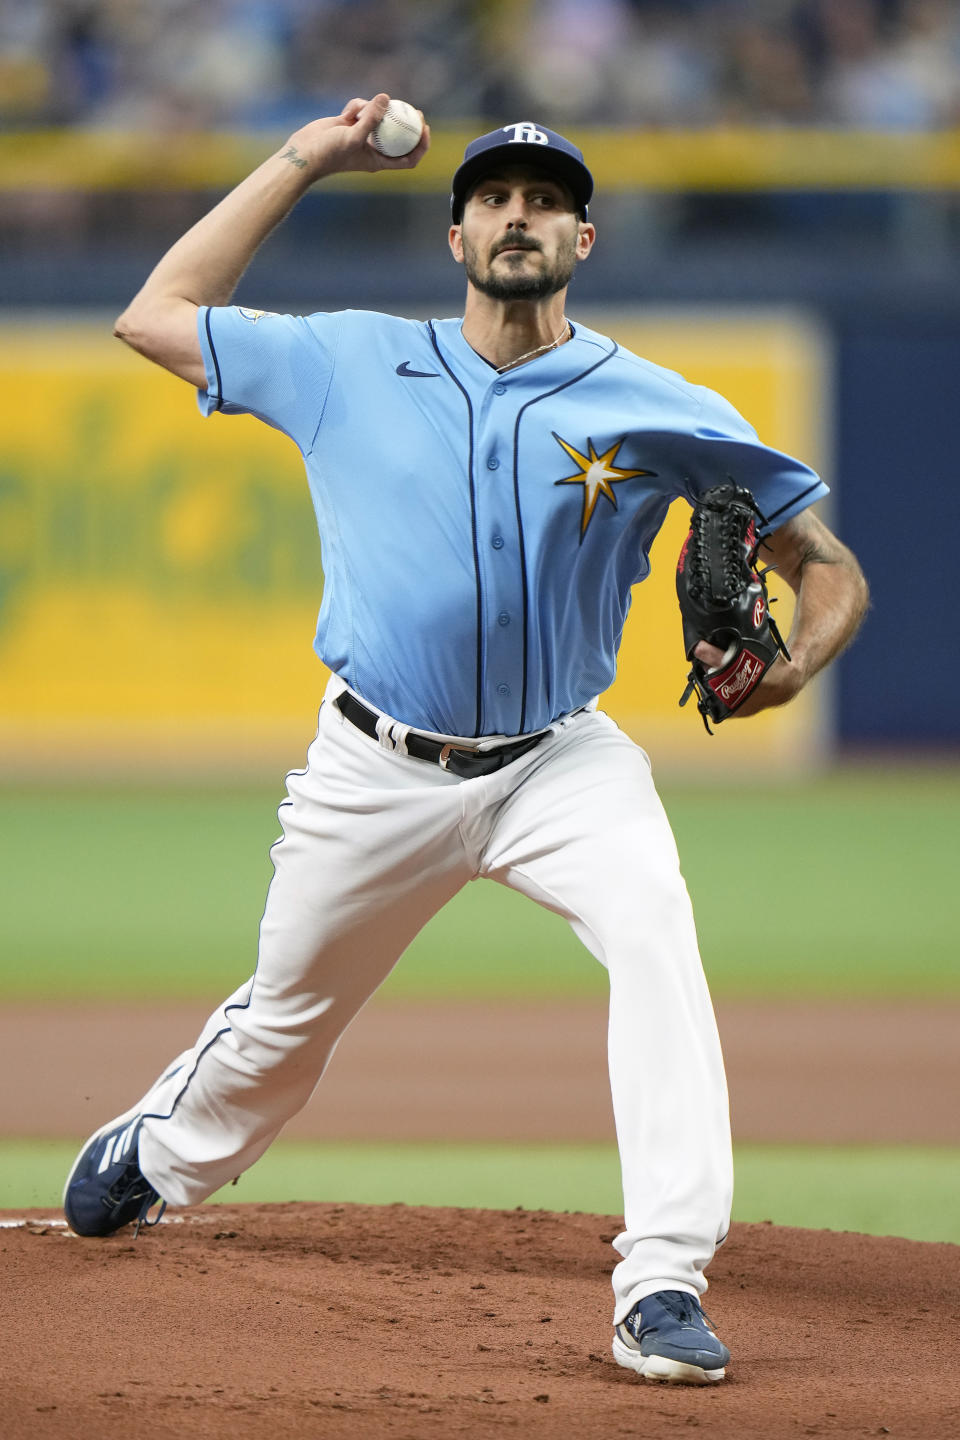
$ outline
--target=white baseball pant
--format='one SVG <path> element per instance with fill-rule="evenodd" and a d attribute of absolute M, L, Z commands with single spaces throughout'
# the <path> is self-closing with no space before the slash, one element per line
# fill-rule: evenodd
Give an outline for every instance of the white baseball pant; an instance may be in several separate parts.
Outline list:
<path fill-rule="evenodd" d="M 211 1015 L 195 1046 L 178 1057 L 144 1097 L 140 1168 L 169 1204 L 197 1204 L 253 1164 L 312 1093 L 343 1032 L 425 923 L 468 881 L 487 876 L 563 915 L 610 976 L 609 1072 L 622 1173 L 625 1227 L 613 1244 L 623 1259 L 614 1268 L 615 1324 L 645 1295 L 668 1288 L 704 1293 L 704 1269 L 728 1229 L 733 1187 L 728 1102 L 720 1045 L 674 839 L 651 778 L 648 758 L 604 713 L 589 709 L 558 722 L 540 746 L 491 775 L 462 780 L 433 764 L 401 755 L 359 732 L 330 701 L 344 686 L 332 678 L 305 771 L 292 774 L 279 812 L 284 833 L 271 850 L 275 872 L 267 894 L 256 974 Z"/>

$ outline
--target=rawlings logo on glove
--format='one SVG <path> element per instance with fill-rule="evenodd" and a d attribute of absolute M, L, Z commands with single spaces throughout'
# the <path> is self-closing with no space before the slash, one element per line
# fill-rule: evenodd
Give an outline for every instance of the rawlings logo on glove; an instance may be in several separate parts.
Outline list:
<path fill-rule="evenodd" d="M 769 571 L 754 569 L 760 542 L 756 535 L 756 519 L 764 520 L 749 490 L 730 482 L 708 489 L 694 507 L 689 531 L 678 559 L 676 580 L 686 658 L 692 662 L 687 685 L 679 703 L 683 707 L 694 692 L 707 731 L 712 734 L 710 722 L 720 723 L 740 707 L 781 653 L 789 660 L 789 652 L 770 614 L 765 578 Z M 720 665 L 710 668 L 693 655 L 699 641 L 706 641 L 724 652 Z"/>

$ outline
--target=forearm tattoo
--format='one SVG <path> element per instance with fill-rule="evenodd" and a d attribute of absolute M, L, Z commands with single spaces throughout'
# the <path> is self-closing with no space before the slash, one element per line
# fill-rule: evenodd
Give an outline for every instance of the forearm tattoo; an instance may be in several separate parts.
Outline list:
<path fill-rule="evenodd" d="M 287 160 L 296 167 L 301 169 L 307 167 L 307 160 L 300 156 L 295 146 L 291 145 L 282 153 L 279 158 Z"/>
<path fill-rule="evenodd" d="M 823 527 L 815 522 L 815 517 L 800 515 L 794 522 L 796 534 L 796 563 L 799 571 L 812 564 L 832 565 L 844 562 L 846 555 L 845 548 Z"/>
<path fill-rule="evenodd" d="M 834 564 L 839 562 L 843 557 L 836 547 L 831 551 L 820 541 L 816 538 L 811 536 L 805 541 L 800 557 L 800 563 L 801 569 L 810 564 Z"/>

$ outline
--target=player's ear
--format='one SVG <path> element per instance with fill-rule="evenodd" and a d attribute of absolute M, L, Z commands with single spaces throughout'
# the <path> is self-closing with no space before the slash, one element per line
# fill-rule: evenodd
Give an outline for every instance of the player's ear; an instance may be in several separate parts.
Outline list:
<path fill-rule="evenodd" d="M 580 222 L 578 230 L 578 235 L 576 247 L 576 256 L 578 260 L 585 260 L 591 252 L 596 236 L 595 226 L 588 222 Z"/>
<path fill-rule="evenodd" d="M 448 235 L 448 241 L 453 257 L 458 264 L 463 264 L 463 250 L 461 225 L 451 225 Z"/>

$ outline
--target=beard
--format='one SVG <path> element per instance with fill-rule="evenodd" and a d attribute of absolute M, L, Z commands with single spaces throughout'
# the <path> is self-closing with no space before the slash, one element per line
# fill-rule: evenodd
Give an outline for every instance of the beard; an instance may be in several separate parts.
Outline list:
<path fill-rule="evenodd" d="M 499 301 L 532 301 L 546 298 L 566 288 L 572 280 L 576 265 L 576 235 L 568 245 L 559 250 L 553 263 L 544 265 L 536 275 L 502 269 L 498 274 L 492 274 L 492 265 L 498 251 L 494 253 L 483 270 L 477 249 L 463 237 L 464 267 L 468 281 L 478 291 L 490 298 Z M 523 245 L 521 249 L 542 253 L 538 245 Z"/>

